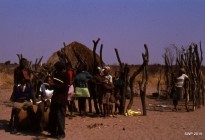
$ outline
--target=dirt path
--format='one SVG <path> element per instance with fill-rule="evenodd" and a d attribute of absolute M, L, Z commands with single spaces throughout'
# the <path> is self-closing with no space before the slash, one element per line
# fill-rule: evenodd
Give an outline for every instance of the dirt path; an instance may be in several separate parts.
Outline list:
<path fill-rule="evenodd" d="M 66 139 L 71 140 L 123 140 L 165 140 L 183 140 L 181 139 L 190 140 L 205 140 L 205 118 L 204 120 L 205 112 L 205 107 L 198 109 L 194 112 L 185 112 L 184 106 L 180 106 L 180 110 L 177 112 L 172 112 L 172 108 L 171 101 L 167 100 L 161 101 L 162 100 L 146 99 L 148 109 L 147 116 L 131 116 L 127 117 L 125 116 L 119 115 L 114 118 L 112 117 L 106 118 L 89 116 L 85 117 L 76 116 L 72 120 L 67 118 L 66 119 Z M 14 140 L 47 139 L 51 139 L 46 137 L 45 136 L 46 132 L 41 133 L 25 132 L 25 131 L 14 135 L 10 134 L 10 130 L 7 126 L 10 116 L 11 109 L 9 100 L 11 89 L 1 89 L 0 94 L 0 111 L 1 109 L 0 118 L 0 140 Z M 140 97 L 135 97 L 134 101 L 133 110 L 136 110 L 141 107 Z"/>

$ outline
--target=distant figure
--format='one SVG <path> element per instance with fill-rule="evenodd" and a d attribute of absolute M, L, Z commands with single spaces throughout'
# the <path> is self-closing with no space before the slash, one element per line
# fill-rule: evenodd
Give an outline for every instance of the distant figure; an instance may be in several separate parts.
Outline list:
<path fill-rule="evenodd" d="M 117 72 L 116 70 L 115 75 L 113 79 L 113 83 L 115 87 L 114 90 L 115 104 L 115 113 L 116 115 L 118 111 L 119 112 L 120 107 L 120 103 L 121 97 L 120 91 L 123 84 L 121 79 L 120 78 L 120 74 L 118 70 Z"/>
<path fill-rule="evenodd" d="M 179 94 L 179 100 L 183 99 L 184 90 L 183 86 L 184 88 L 184 84 L 185 80 L 189 80 L 189 78 L 185 73 L 185 69 L 183 68 L 182 67 L 179 71 L 179 75 L 176 80 L 176 87 Z"/>
<path fill-rule="evenodd" d="M 50 136 L 55 138 L 60 139 L 65 137 L 65 126 L 66 108 L 67 100 L 68 84 L 69 78 L 65 69 L 65 64 L 59 61 L 55 63 L 54 68 L 55 66 L 55 71 L 53 75 L 53 87 L 54 91 L 53 95 L 51 99 L 52 100 L 51 103 L 49 117 L 49 122 L 48 129 L 51 134 Z"/>
<path fill-rule="evenodd" d="M 104 75 L 103 70 L 105 69 L 102 69 L 102 68 L 98 66 L 97 69 L 96 73 L 91 80 L 88 86 L 92 93 L 94 104 L 95 109 L 96 113 L 96 114 L 101 115 L 103 114 L 103 107 L 102 102 L 103 94 L 102 87 L 102 83 L 104 80 L 103 73 Z"/>
<path fill-rule="evenodd" d="M 114 86 L 113 82 L 112 77 L 110 74 L 110 68 L 109 66 L 105 66 L 104 69 L 103 73 L 104 72 L 103 78 L 104 76 L 104 81 L 102 82 L 103 90 L 103 96 L 102 100 L 103 106 L 103 113 L 104 117 L 109 116 L 112 111 L 111 109 L 113 109 L 112 106 L 113 106 L 114 96 L 113 94 Z M 113 97 L 111 101 L 111 96 Z"/>
<path fill-rule="evenodd" d="M 113 79 L 111 75 L 110 74 L 111 69 L 110 68 L 109 66 L 105 66 L 104 69 L 103 73 L 104 71 L 104 77 L 107 81 L 108 79 L 108 83 L 113 83 Z"/>
<path fill-rule="evenodd" d="M 173 98 L 174 110 L 177 111 L 177 109 L 178 101 L 183 99 L 184 89 L 184 82 L 187 80 L 189 80 L 189 78 L 185 73 L 185 69 L 183 68 L 182 67 L 179 71 L 179 75 L 176 79 L 176 83 L 175 85 L 176 89 L 173 89 L 172 94 L 173 92 Z"/>

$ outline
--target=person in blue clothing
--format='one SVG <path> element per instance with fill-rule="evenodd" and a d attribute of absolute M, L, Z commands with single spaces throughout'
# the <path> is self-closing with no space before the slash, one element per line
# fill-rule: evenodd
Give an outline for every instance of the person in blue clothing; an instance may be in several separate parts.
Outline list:
<path fill-rule="evenodd" d="M 74 87 L 77 88 L 75 87 L 84 88 L 88 88 L 88 82 L 87 84 L 88 80 L 89 80 L 93 77 L 92 76 L 91 74 L 87 72 L 87 68 L 86 65 L 82 65 L 77 72 L 77 73 L 74 79 Z M 78 97 L 78 106 L 80 115 L 85 116 L 86 114 L 86 97 Z"/>

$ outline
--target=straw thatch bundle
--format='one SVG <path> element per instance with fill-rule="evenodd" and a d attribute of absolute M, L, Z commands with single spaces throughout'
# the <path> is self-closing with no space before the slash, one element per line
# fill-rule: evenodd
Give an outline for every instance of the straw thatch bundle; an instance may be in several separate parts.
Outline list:
<path fill-rule="evenodd" d="M 75 41 L 68 45 L 64 47 L 66 56 L 69 58 L 72 64 L 73 68 L 76 68 L 77 62 L 78 64 L 78 60 L 76 56 L 76 55 L 73 50 L 77 51 L 80 56 L 83 60 L 85 63 L 86 61 L 87 67 L 89 72 L 93 72 L 93 68 L 94 66 L 93 61 L 94 63 L 93 58 L 93 51 L 89 49 L 89 48 L 82 44 Z M 54 52 L 49 59 L 48 58 L 47 64 L 53 66 L 58 60 L 59 62 L 59 58 L 57 54 L 58 50 L 57 52 Z M 96 54 L 97 60 L 95 61 L 100 62 L 100 58 L 98 54 Z"/>

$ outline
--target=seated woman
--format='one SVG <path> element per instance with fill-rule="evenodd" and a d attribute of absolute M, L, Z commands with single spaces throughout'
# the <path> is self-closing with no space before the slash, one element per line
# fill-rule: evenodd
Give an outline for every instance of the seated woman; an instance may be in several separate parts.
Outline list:
<path fill-rule="evenodd" d="M 11 113 L 11 118 L 9 124 L 12 128 L 12 132 L 10 133 L 14 134 L 17 133 L 17 127 L 18 113 L 21 108 L 27 106 L 25 107 L 30 106 L 33 104 L 35 104 L 35 99 L 33 93 L 31 82 L 31 73 L 27 66 L 28 62 L 27 59 L 21 57 L 19 66 L 15 68 L 14 73 L 14 83 L 13 92 L 10 99 L 13 103 L 14 102 Z"/>

